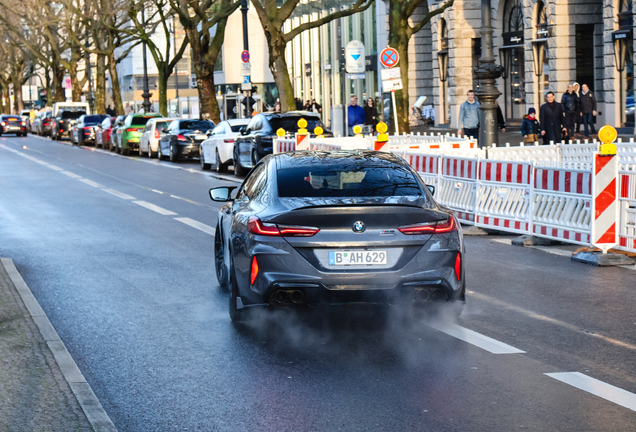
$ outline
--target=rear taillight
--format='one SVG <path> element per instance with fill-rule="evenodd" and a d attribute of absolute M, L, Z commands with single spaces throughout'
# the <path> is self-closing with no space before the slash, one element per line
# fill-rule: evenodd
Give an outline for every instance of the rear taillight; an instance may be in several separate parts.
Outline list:
<path fill-rule="evenodd" d="M 224 139 L 224 142 L 227 143 L 234 143 L 234 139 Z"/>
<path fill-rule="evenodd" d="M 155 131 L 154 137 L 157 139 L 161 138 L 160 137 L 159 131 L 156 128 Z"/>
<path fill-rule="evenodd" d="M 184 135 L 180 134 L 177 135 L 177 140 L 180 141 L 186 141 L 186 137 L 185 139 Z"/>
<path fill-rule="evenodd" d="M 457 254 L 454 268 L 456 275 L 457 280 L 459 281 L 461 277 L 461 253 L 458 252 Z"/>
<path fill-rule="evenodd" d="M 256 256 L 254 256 L 252 262 L 250 280 L 250 284 L 253 285 L 258 274 L 259 270 L 257 261 Z"/>
<path fill-rule="evenodd" d="M 86 131 L 90 131 L 93 129 L 90 127 L 84 127 L 83 129 Z"/>
<path fill-rule="evenodd" d="M 6 126 L 6 122 L 1 122 L 0 125 L 2 126 Z"/>
<path fill-rule="evenodd" d="M 59 123 L 62 124 L 65 122 L 62 120 L 60 120 Z"/>
<path fill-rule="evenodd" d="M 310 237 L 318 233 L 321 229 L 314 227 L 310 227 L 290 225 L 280 225 L 264 223 L 257 217 L 250 217 L 247 226 L 248 232 L 257 235 L 292 237 Z"/>
<path fill-rule="evenodd" d="M 126 132 L 136 132 L 139 130 L 135 128 L 128 128 L 127 127 Z"/>
<path fill-rule="evenodd" d="M 425 223 L 412 225 L 404 226 L 398 228 L 399 231 L 406 235 L 415 235 L 438 234 L 446 233 L 458 230 L 456 224 L 454 217 L 449 217 L 451 218 L 441 221 L 429 222 Z"/>

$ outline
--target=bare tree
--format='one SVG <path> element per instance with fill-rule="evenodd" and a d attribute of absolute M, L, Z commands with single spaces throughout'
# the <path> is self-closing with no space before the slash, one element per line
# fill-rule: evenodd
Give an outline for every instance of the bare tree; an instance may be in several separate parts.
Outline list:
<path fill-rule="evenodd" d="M 294 92 L 288 70 L 287 60 L 284 55 L 287 43 L 304 31 L 319 27 L 336 19 L 352 15 L 367 10 L 376 0 L 357 0 L 347 8 L 334 12 L 316 20 L 304 23 L 285 33 L 283 29 L 285 23 L 292 15 L 301 0 L 285 0 L 279 8 L 280 1 L 274 0 L 251 0 L 256 11 L 265 33 L 269 50 L 269 65 L 279 92 L 282 112 L 295 108 Z"/>
<path fill-rule="evenodd" d="M 215 89 L 214 76 L 214 70 L 224 39 L 226 26 L 228 17 L 237 9 L 240 3 L 234 0 L 169 0 L 172 8 L 178 16 L 179 20 L 185 31 L 191 47 L 192 63 L 196 77 L 202 118 L 212 120 L 216 122 L 220 122 L 220 113 Z"/>
<path fill-rule="evenodd" d="M 397 113 L 399 130 L 405 132 L 410 132 L 409 119 L 408 71 L 409 67 L 408 45 L 412 36 L 420 31 L 423 27 L 429 23 L 431 19 L 453 5 L 454 0 L 450 0 L 439 6 L 428 6 L 427 0 L 390 0 L 389 5 L 389 45 L 398 51 L 400 58 L 400 69 L 403 89 L 395 92 L 396 99 Z M 420 12 L 419 8 L 427 8 L 428 12 L 418 22 L 411 24 L 412 17 L 418 12 Z"/>

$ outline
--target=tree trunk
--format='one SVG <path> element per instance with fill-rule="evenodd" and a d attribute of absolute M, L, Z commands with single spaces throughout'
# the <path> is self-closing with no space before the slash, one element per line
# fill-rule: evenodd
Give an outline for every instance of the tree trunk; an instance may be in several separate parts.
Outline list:
<path fill-rule="evenodd" d="M 159 100 L 158 98 L 159 106 L 159 112 L 164 116 L 168 116 L 167 95 L 168 79 L 170 75 L 168 66 L 164 64 L 160 66 L 158 63 L 157 67 L 158 71 L 158 82 Z"/>
<path fill-rule="evenodd" d="M 115 111 L 116 115 L 124 115 L 124 111 L 120 88 L 114 52 L 111 52 L 108 56 L 108 65 L 110 77 L 112 85 L 112 97 Z"/>
<path fill-rule="evenodd" d="M 285 57 L 285 51 L 286 45 L 282 33 L 276 30 L 269 29 L 266 33 L 269 52 L 269 66 L 278 89 L 281 106 L 281 111 L 284 112 L 296 109 L 294 94 L 294 90 L 289 76 L 287 63 Z"/>
<path fill-rule="evenodd" d="M 96 73 L 95 94 L 95 114 L 106 114 L 106 92 L 105 75 L 106 69 L 105 56 L 98 54 L 97 57 Z"/>
<path fill-rule="evenodd" d="M 24 109 L 24 105 L 22 97 L 22 89 L 20 84 L 16 85 L 14 84 L 14 106 L 15 114 L 18 114 Z M 14 83 L 17 81 L 20 82 L 20 76 L 16 76 L 17 80 L 14 80 Z"/>
<path fill-rule="evenodd" d="M 216 124 L 221 121 L 220 115 L 220 111 L 216 95 L 213 71 L 204 75 L 203 73 L 196 73 L 197 77 L 197 87 L 199 96 L 200 110 L 200 117 L 203 119 L 211 120 Z"/>
<path fill-rule="evenodd" d="M 392 45 L 398 52 L 400 59 L 399 63 L 403 88 L 402 90 L 397 90 L 395 93 L 399 132 L 402 133 L 410 133 L 409 114 L 410 105 L 409 100 L 409 81 L 408 72 L 409 68 L 408 53 L 408 39 L 406 43 L 399 41 L 396 45 Z"/>
<path fill-rule="evenodd" d="M 8 114 L 8 108 L 10 103 L 10 99 L 8 97 L 8 83 L 3 82 L 0 86 L 0 112 L 3 114 Z"/>
<path fill-rule="evenodd" d="M 50 99 L 53 102 L 65 102 L 66 100 L 64 81 L 65 69 L 61 67 L 53 67 L 53 85 L 55 96 L 53 101 L 53 95 L 50 95 L 49 101 Z"/>

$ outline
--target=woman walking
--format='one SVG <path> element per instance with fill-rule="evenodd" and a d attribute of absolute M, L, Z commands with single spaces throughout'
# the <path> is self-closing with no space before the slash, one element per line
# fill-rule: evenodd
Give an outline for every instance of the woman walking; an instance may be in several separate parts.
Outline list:
<path fill-rule="evenodd" d="M 377 119 L 378 115 L 378 112 L 375 106 L 374 100 L 372 98 L 368 98 L 365 107 L 364 105 L 365 119 L 365 128 L 372 136 L 375 132 L 375 127 L 378 123 Z"/>

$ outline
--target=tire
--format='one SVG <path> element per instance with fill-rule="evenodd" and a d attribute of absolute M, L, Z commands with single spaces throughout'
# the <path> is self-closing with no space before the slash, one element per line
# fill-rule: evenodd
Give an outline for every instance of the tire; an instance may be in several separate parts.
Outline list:
<path fill-rule="evenodd" d="M 175 154 L 173 144 L 170 144 L 169 151 L 170 149 L 169 155 L 169 161 L 175 163 L 179 161 L 179 157 Z"/>
<path fill-rule="evenodd" d="M 200 158 L 201 169 L 205 171 L 206 170 L 210 170 L 211 168 L 211 164 L 207 163 L 205 163 L 204 155 L 202 150 L 200 147 L 200 153 L 199 160 Z"/>
<path fill-rule="evenodd" d="M 148 145 L 148 149 L 147 156 L 150 160 L 151 159 L 156 156 L 156 153 L 152 151 L 152 148 L 150 142 Z"/>
<path fill-rule="evenodd" d="M 246 169 L 240 166 L 238 150 L 238 146 L 235 146 L 234 151 L 234 175 L 237 176 L 244 176 Z"/>
<path fill-rule="evenodd" d="M 229 284 L 229 273 L 227 267 L 224 262 L 224 252 L 222 240 L 220 233 L 220 227 L 219 223 L 217 223 L 215 236 L 214 249 L 215 264 L 216 276 L 219 284 L 221 288 L 225 291 L 227 291 Z"/>
<path fill-rule="evenodd" d="M 164 160 L 164 157 L 162 151 L 161 145 L 159 142 L 158 147 L 158 149 L 157 156 L 159 160 Z"/>
<path fill-rule="evenodd" d="M 253 148 L 251 152 L 251 155 L 252 167 L 256 166 L 257 162 L 258 164 L 259 159 L 257 151 Z"/>
<path fill-rule="evenodd" d="M 233 266 L 232 267 L 232 274 L 230 284 L 229 307 L 229 313 L 230 317 L 233 322 L 238 323 L 244 321 L 247 317 L 247 309 L 237 309 L 236 305 L 236 301 L 238 296 L 238 285 L 236 280 L 235 273 Z"/>
<path fill-rule="evenodd" d="M 221 163 L 220 158 L 218 151 L 218 149 L 216 149 L 215 154 L 215 168 L 217 173 L 223 173 L 227 172 L 227 164 L 225 164 Z"/>
<path fill-rule="evenodd" d="M 121 150 L 121 154 L 127 156 L 131 155 L 130 154 L 130 149 L 126 148 L 125 150 L 122 146 Z"/>

